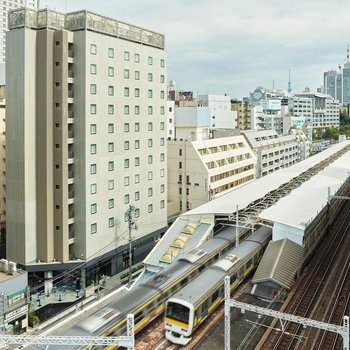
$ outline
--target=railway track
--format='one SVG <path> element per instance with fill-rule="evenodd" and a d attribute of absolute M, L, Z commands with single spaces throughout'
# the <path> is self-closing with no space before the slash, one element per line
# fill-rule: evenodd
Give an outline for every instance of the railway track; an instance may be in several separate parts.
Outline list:
<path fill-rule="evenodd" d="M 349 247 L 346 246 L 348 253 L 342 261 L 338 270 L 335 275 L 339 277 L 331 299 L 329 300 L 335 300 L 334 304 L 330 305 L 323 320 L 324 322 L 341 325 L 342 323 L 344 315 L 349 314 L 350 309 L 349 305 L 350 301 L 350 260 Z M 319 350 L 328 349 L 333 350 L 341 347 L 341 341 L 338 336 L 334 333 L 318 330 L 311 345 L 311 349 Z"/>
<path fill-rule="evenodd" d="M 214 327 L 224 316 L 224 303 L 222 303 L 207 319 L 194 334 L 190 343 L 186 346 L 177 345 L 172 343 L 165 338 L 164 323 L 164 318 L 160 317 L 149 324 L 142 332 L 142 333 L 136 336 L 136 341 L 135 350 L 195 350 L 198 346 Z M 242 296 L 246 287 L 250 283 L 251 279 L 250 277 L 246 282 L 242 284 L 236 292 L 234 296 L 238 299 Z"/>
<path fill-rule="evenodd" d="M 350 288 L 349 265 L 350 240 L 349 236 L 350 226 L 350 205 L 346 204 L 340 215 L 333 232 L 327 238 L 303 277 L 304 281 L 286 308 L 285 312 L 304 317 L 308 317 L 331 323 L 340 324 L 344 313 L 349 311 L 349 296 Z M 316 339 L 309 334 L 307 341 L 303 338 L 306 333 L 303 327 L 294 323 L 285 324 L 285 331 L 281 334 L 271 333 L 261 348 L 266 349 L 282 350 L 287 349 L 316 349 L 321 350 L 335 349 L 339 348 L 339 339 L 332 334 L 322 333 L 313 344 L 310 344 L 310 339 Z M 326 305 L 321 300 L 326 301 L 327 299 L 335 302 Z M 331 307 L 326 307 L 330 305 L 334 305 Z M 331 296 L 329 291 L 332 291 Z"/>

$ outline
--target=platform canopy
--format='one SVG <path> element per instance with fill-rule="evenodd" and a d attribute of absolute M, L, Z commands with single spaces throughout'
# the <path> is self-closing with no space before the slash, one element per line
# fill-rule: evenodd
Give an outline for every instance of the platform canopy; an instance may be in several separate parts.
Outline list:
<path fill-rule="evenodd" d="M 297 243 L 302 244 L 304 232 L 307 227 L 327 205 L 328 201 L 328 187 L 330 190 L 330 194 L 335 195 L 340 188 L 344 185 L 346 181 L 350 181 L 350 152 L 347 152 L 326 167 L 308 180 L 295 189 L 288 195 L 282 198 L 277 203 L 259 213 L 259 219 L 272 222 L 274 223 L 273 241 L 287 237 L 292 239 Z"/>

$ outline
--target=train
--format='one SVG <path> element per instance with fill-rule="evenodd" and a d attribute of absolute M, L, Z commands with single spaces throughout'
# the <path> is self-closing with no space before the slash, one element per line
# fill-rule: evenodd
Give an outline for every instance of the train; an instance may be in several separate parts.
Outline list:
<path fill-rule="evenodd" d="M 224 278 L 230 275 L 230 288 L 231 292 L 238 287 L 257 266 L 272 236 L 272 228 L 261 226 L 256 232 L 245 240 L 237 247 L 229 251 L 225 257 L 219 260 L 194 279 L 168 299 L 165 312 L 165 335 L 167 339 L 173 343 L 180 345 L 186 345 L 191 339 L 192 334 L 200 325 L 219 305 L 224 299 Z"/>
<path fill-rule="evenodd" d="M 137 285 L 121 295 L 107 306 L 102 308 L 95 314 L 76 324 L 62 335 L 97 336 L 119 336 L 125 334 L 127 324 L 126 319 L 128 314 L 134 314 L 134 330 L 136 334 L 154 319 L 164 312 L 167 300 L 180 289 L 210 266 L 235 245 L 235 227 L 221 225 L 214 237 L 209 239 L 199 246 L 176 260 L 168 267 L 162 270 L 145 282 Z M 252 233 L 250 228 L 239 228 L 239 233 L 241 241 Z"/>

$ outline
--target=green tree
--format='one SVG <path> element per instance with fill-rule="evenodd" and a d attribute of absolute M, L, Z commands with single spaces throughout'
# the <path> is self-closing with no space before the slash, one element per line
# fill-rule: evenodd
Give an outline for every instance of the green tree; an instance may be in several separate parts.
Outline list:
<path fill-rule="evenodd" d="M 350 124 L 350 119 L 348 111 L 344 109 L 345 110 L 340 110 L 340 123 L 343 124 Z"/>
<path fill-rule="evenodd" d="M 339 129 L 335 128 L 326 128 L 324 133 L 323 136 L 324 139 L 332 140 L 338 140 L 339 136 Z"/>
<path fill-rule="evenodd" d="M 28 322 L 30 327 L 34 327 L 40 323 L 40 319 L 39 318 L 35 313 L 35 309 L 33 304 L 31 301 L 28 306 Z"/>

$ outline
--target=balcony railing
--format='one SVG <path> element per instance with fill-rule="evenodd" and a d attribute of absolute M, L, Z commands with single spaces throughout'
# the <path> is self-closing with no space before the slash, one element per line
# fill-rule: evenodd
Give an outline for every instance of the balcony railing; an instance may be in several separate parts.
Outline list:
<path fill-rule="evenodd" d="M 36 29 L 66 29 L 71 31 L 84 30 L 89 30 L 128 40 L 163 49 L 165 48 L 165 40 L 164 35 L 108 17 L 84 10 L 66 14 L 48 9 L 42 9 L 38 11 L 26 8 L 22 8 L 13 10 L 9 12 L 9 21 L 8 26 L 9 30 L 24 27 Z"/>

